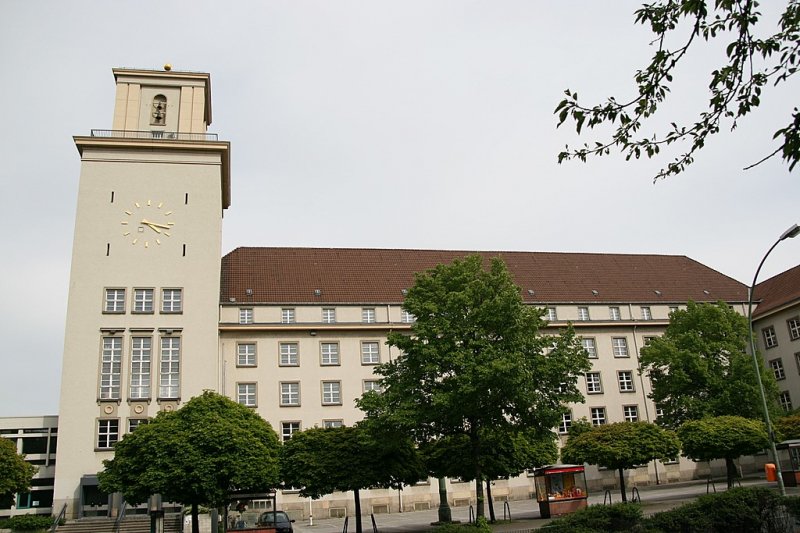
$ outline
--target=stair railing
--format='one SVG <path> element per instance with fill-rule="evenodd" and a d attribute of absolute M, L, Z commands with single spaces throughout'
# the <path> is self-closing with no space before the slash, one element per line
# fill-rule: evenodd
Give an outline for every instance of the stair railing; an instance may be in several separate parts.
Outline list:
<path fill-rule="evenodd" d="M 123 521 L 126 515 L 126 510 L 127 506 L 125 501 L 123 497 L 120 506 L 121 508 L 116 520 L 114 529 L 114 533 L 119 533 Z"/>
<path fill-rule="evenodd" d="M 63 507 L 55 519 L 49 531 L 51 532 L 55 532 L 57 528 L 61 521 L 65 519 L 66 515 L 67 504 L 64 503 Z"/>

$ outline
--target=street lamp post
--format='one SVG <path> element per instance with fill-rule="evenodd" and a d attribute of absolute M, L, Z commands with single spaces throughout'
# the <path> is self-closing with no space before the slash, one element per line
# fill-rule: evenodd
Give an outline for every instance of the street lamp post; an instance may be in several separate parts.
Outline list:
<path fill-rule="evenodd" d="M 754 289 L 756 285 L 758 276 L 763 265 L 769 255 L 780 242 L 788 238 L 793 238 L 800 233 L 800 226 L 794 224 L 782 234 L 774 244 L 769 249 L 761 261 L 757 269 L 751 285 L 749 289 L 748 310 L 749 334 L 750 346 L 756 373 L 757 380 L 762 401 L 766 426 L 768 433 L 772 455 L 776 465 L 778 486 L 781 496 L 786 494 L 782 475 L 782 471 L 776 447 L 773 429 L 771 424 L 768 406 L 760 372 L 760 367 L 757 354 L 753 329 L 753 319 L 752 310 Z"/>

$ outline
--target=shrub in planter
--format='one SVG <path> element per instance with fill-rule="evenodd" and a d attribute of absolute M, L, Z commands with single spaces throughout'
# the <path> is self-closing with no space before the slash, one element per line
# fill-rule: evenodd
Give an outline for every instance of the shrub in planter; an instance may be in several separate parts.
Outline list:
<path fill-rule="evenodd" d="M 51 527 L 54 521 L 53 517 L 41 515 L 19 515 L 10 518 L 2 523 L 1 527 L 10 529 L 14 531 L 32 531 L 45 530 Z"/>
<path fill-rule="evenodd" d="M 612 505 L 594 505 L 587 508 L 554 520 L 545 530 L 549 533 L 584 533 L 630 531 L 642 520 L 642 510 L 640 505 L 628 503 L 620 503 Z"/>

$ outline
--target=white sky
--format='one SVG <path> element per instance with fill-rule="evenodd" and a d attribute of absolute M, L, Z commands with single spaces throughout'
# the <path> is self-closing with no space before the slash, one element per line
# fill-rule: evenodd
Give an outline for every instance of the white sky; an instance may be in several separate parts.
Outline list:
<path fill-rule="evenodd" d="M 787 122 L 799 89 L 768 90 L 761 110 L 733 132 L 716 136 L 687 173 L 653 185 L 651 178 L 668 160 L 625 162 L 621 156 L 557 165 L 555 156 L 564 145 L 595 140 L 593 135 L 578 139 L 572 129 L 556 129 L 553 111 L 566 88 L 577 90 L 587 104 L 608 96 L 631 96 L 633 72 L 647 63 L 651 34 L 632 20 L 640 0 L 332 1 L 55 1 L 5 0 L 0 4 L 0 93 L 6 126 L 0 129 L 3 246 L 0 311 L 0 417 L 57 413 L 64 325 L 79 165 L 72 137 L 111 127 L 114 95 L 113 67 L 160 68 L 169 61 L 175 69 L 211 72 L 214 121 L 209 130 L 232 142 L 232 206 L 225 215 L 223 254 L 238 246 L 372 247 L 685 254 L 748 285 L 763 254 L 784 230 L 799 220 L 800 179 L 777 159 L 745 173 L 742 168 L 773 150 L 772 133 Z M 682 68 L 662 121 L 691 117 L 705 104 L 709 66 L 720 64 L 719 45 Z M 760 281 L 797 265 L 800 241 L 784 241 L 767 260 Z M 781 2 L 764 2 L 771 25 Z"/>

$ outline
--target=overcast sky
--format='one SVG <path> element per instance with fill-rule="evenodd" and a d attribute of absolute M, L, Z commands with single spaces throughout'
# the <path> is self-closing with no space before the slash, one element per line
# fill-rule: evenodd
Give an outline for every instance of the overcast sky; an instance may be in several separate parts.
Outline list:
<path fill-rule="evenodd" d="M 3 191 L 0 326 L 0 417 L 57 413 L 66 303 L 80 161 L 71 136 L 111 127 L 115 91 L 112 67 L 158 69 L 170 62 L 175 70 L 209 71 L 212 77 L 213 121 L 209 129 L 232 143 L 232 205 L 225 215 L 223 254 L 238 246 L 362 247 L 684 254 L 748 285 L 764 252 L 785 229 L 799 220 L 800 176 L 775 159 L 745 173 L 742 168 L 774 150 L 771 134 L 786 122 L 799 94 L 798 86 L 767 91 L 762 109 L 731 132 L 715 136 L 687 173 L 653 184 L 652 177 L 668 160 L 625 162 L 621 156 L 557 165 L 556 154 L 567 143 L 578 144 L 596 137 L 577 138 L 573 129 L 557 129 L 553 110 L 567 88 L 577 90 L 587 104 L 615 94 L 620 100 L 633 93 L 632 74 L 649 59 L 651 33 L 632 22 L 639 0 L 503 1 L 198 1 L 54 1 L 4 0 L 0 5 L 0 93 L 6 126 L 0 130 L 0 173 Z M 696 56 L 680 70 L 662 121 L 690 118 L 704 107 L 709 69 L 723 62 L 718 45 Z M 761 281 L 800 263 L 800 241 L 782 242 L 764 266 Z M 780 1 L 763 7 L 772 29 Z"/>

